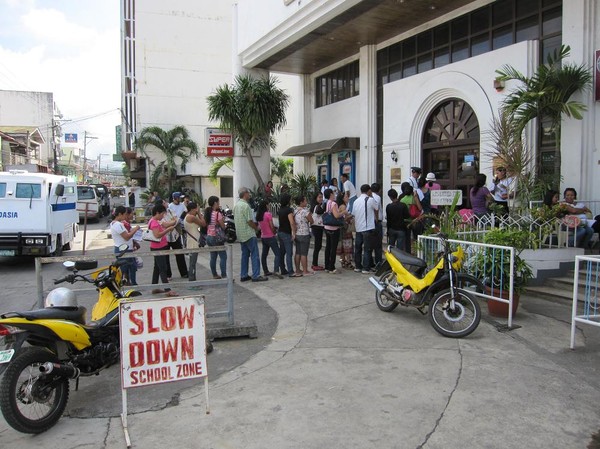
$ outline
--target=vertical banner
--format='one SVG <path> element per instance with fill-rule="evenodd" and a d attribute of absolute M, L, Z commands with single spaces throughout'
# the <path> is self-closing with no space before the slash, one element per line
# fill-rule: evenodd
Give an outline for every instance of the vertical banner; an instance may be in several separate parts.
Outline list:
<path fill-rule="evenodd" d="M 596 50 L 595 55 L 594 73 L 595 75 L 595 101 L 600 101 L 600 50 Z"/>

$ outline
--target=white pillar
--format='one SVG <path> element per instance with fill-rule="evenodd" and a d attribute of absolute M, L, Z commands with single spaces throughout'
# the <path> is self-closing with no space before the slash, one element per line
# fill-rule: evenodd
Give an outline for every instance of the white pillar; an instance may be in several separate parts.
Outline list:
<path fill-rule="evenodd" d="M 355 184 L 358 190 L 359 186 L 366 183 L 370 184 L 376 180 L 376 158 L 377 148 L 376 121 L 377 117 L 376 104 L 377 97 L 376 62 L 377 51 L 374 45 L 360 47 L 360 59 L 359 63 L 360 83 L 360 150 L 357 154 L 357 178 Z"/>

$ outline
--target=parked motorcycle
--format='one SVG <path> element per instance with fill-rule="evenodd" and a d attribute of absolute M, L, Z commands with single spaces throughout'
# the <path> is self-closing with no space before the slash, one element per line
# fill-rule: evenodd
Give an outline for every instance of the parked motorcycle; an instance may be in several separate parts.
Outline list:
<path fill-rule="evenodd" d="M 86 308 L 78 306 L 76 295 L 72 290 L 63 287 L 53 289 L 45 298 L 45 309 L 0 314 L 0 349 L 0 374 L 4 373 L 0 386 L 0 408 L 8 424 L 20 432 L 37 434 L 47 430 L 59 420 L 66 407 L 69 394 L 69 380 L 94 375 L 119 361 L 120 353 L 119 326 L 119 304 L 122 299 L 142 295 L 139 291 L 122 289 L 122 275 L 120 267 L 130 261 L 121 257 L 127 251 L 127 245 L 122 245 L 115 261 L 84 276 L 77 271 L 97 268 L 97 261 L 80 261 L 64 265 L 75 270 L 63 278 L 55 280 L 55 284 L 66 282 L 73 284 L 80 281 L 94 284 L 99 292 L 98 300 L 92 311 L 92 321 L 86 324 Z"/>
<path fill-rule="evenodd" d="M 225 227 L 225 232 L 227 243 L 234 243 L 237 239 L 236 229 L 234 219 L 233 211 L 227 207 L 222 212 L 224 217 Z"/>
<path fill-rule="evenodd" d="M 385 251 L 385 260 L 378 269 L 376 276 L 369 279 L 377 291 L 375 297 L 377 306 L 383 311 L 391 312 L 399 305 L 415 308 L 423 314 L 429 313 L 429 320 L 435 330 L 446 337 L 461 338 L 473 332 L 479 324 L 481 316 L 480 306 L 473 296 L 465 287 L 470 286 L 481 288 L 481 282 L 473 276 L 458 271 L 462 265 L 464 253 L 460 246 L 453 252 L 446 236 L 438 234 L 443 248 L 435 265 L 429 271 L 424 260 L 391 246 Z"/>

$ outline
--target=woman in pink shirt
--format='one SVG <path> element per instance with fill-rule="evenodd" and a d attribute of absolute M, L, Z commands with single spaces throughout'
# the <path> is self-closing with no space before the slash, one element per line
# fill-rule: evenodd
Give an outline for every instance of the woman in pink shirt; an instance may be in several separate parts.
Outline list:
<path fill-rule="evenodd" d="M 165 250 L 169 247 L 166 235 L 174 229 L 177 222 L 177 219 L 164 223 L 160 224 L 166 213 L 165 205 L 157 203 L 152 210 L 152 217 L 148 224 L 148 229 L 150 229 L 156 239 L 160 239 L 160 241 L 150 241 L 150 251 L 156 251 Z M 155 262 L 152 277 L 152 284 L 158 284 L 159 276 L 163 284 L 168 284 L 167 273 L 167 263 L 168 255 L 158 255 L 153 257 Z M 176 296 L 178 295 L 169 288 L 157 289 L 152 290 L 152 294 L 165 293 L 169 296 Z"/>
<path fill-rule="evenodd" d="M 275 227 L 274 227 L 272 214 L 268 210 L 268 202 L 264 200 L 260 202 L 256 217 L 261 233 L 262 246 L 261 261 L 265 277 L 273 275 L 281 280 L 284 277 L 279 273 L 280 265 L 280 249 L 277 240 Z M 272 250 L 274 254 L 274 268 L 273 272 L 269 272 L 267 261 L 269 250 Z"/>

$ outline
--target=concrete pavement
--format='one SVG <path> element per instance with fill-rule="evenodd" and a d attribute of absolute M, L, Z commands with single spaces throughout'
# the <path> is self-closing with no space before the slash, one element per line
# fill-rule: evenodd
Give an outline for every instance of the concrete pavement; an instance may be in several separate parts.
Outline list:
<path fill-rule="evenodd" d="M 600 425 L 598 362 L 600 331 L 585 325 L 578 332 L 576 351 L 569 350 L 570 304 L 523 297 L 514 324 L 521 327 L 505 332 L 503 321 L 489 318 L 483 303 L 484 319 L 472 336 L 457 340 L 441 337 L 416 310 L 399 307 L 392 313 L 383 313 L 375 306 L 373 289 L 364 275 L 344 270 L 339 275 L 320 273 L 315 276 L 236 285 L 239 296 L 257 297 L 277 312 L 277 329 L 268 345 L 237 366 L 210 378 L 211 415 L 205 415 L 203 384 L 184 390 L 177 403 L 128 416 L 133 447 L 150 449 L 168 446 L 183 448 L 545 448 L 584 448 Z M 22 449 L 54 445 L 64 448 L 113 448 L 126 447 L 118 411 L 109 417 L 80 419 L 65 417 L 44 435 L 32 436 L 19 434 L 0 420 L 0 447 Z M 140 388 L 129 395 L 151 394 Z M 234 340 L 235 345 L 245 345 L 249 340 Z M 120 395 L 113 398 L 120 411 Z M 234 268 L 239 274 L 239 260 L 235 260 Z M 209 366 L 218 353 L 207 358 Z"/>

